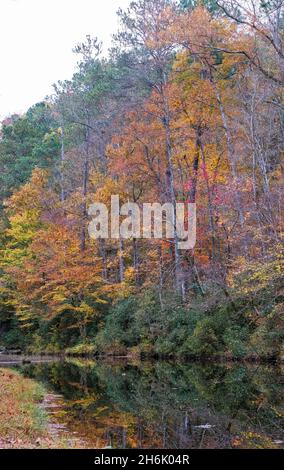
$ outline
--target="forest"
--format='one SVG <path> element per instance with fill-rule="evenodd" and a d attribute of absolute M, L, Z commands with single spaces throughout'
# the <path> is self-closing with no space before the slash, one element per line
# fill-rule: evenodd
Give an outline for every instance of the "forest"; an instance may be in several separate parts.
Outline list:
<path fill-rule="evenodd" d="M 126 11 L 118 10 L 119 27 L 107 56 L 103 51 L 100 39 L 91 35 L 74 47 L 78 66 L 72 78 L 55 84 L 53 94 L 21 114 L 10 115 L 2 121 L 0 137 L 0 349 L 36 353 L 58 353 L 94 355 L 127 355 L 135 357 L 213 358 L 261 360 L 284 359 L 283 215 L 284 57 L 284 0 L 134 0 Z M 171 239 L 90 239 L 88 207 L 96 201 L 110 205 L 111 195 L 117 194 L 122 202 L 149 203 L 195 203 L 197 208 L 197 240 L 194 249 L 180 250 L 175 236 Z"/>

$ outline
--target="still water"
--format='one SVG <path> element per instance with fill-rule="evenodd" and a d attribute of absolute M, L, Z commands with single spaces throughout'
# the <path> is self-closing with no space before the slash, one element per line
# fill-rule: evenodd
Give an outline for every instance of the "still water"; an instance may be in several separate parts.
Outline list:
<path fill-rule="evenodd" d="M 127 362 L 118 360 L 108 361 L 71 360 L 30 364 L 17 366 L 25 376 L 31 377 L 44 384 L 53 398 L 49 410 L 51 418 L 64 433 L 77 437 L 82 446 L 98 448 L 260 448 L 284 448 L 284 383 L 283 366 L 273 366 L 233 364 L 192 364 L 160 362 Z"/>

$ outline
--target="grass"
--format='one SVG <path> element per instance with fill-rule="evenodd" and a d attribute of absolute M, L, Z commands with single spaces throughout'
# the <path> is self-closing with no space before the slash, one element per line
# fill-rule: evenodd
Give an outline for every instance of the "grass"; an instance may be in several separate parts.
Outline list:
<path fill-rule="evenodd" d="M 57 435 L 51 432 L 52 424 L 49 420 L 48 414 L 41 404 L 46 393 L 45 389 L 39 384 L 33 380 L 22 376 L 21 374 L 13 370 L 0 368 L 0 449 L 37 448 L 79 448 L 84 447 L 83 443 L 66 436 Z"/>
<path fill-rule="evenodd" d="M 44 396 L 44 389 L 38 384 L 32 380 L 23 377 L 16 372 L 8 369 L 0 369 L 0 447 L 26 447 L 35 446 L 40 438 L 43 437 L 47 424 L 47 416 L 40 404 Z"/>

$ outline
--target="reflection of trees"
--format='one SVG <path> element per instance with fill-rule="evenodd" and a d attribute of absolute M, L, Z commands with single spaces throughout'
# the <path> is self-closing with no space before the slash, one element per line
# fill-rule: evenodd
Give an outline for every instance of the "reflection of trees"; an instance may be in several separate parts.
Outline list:
<path fill-rule="evenodd" d="M 283 427 L 283 418 L 281 414 L 281 382 L 279 370 L 263 366 L 247 367 L 243 365 L 230 366 L 222 364 L 172 364 L 164 362 L 146 363 L 135 365 L 96 363 L 75 362 L 34 365 L 29 367 L 25 373 L 49 383 L 56 392 L 64 395 L 69 417 L 69 424 L 85 435 L 97 446 L 130 447 L 175 447 L 179 448 L 198 447 L 231 447 L 233 437 L 249 430 L 253 430 L 280 440 Z M 82 424 L 82 429 L 78 429 L 78 421 Z"/>

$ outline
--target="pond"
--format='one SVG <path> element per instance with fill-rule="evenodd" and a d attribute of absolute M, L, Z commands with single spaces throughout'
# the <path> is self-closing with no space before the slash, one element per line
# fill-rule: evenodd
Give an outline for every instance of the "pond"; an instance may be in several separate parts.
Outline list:
<path fill-rule="evenodd" d="M 8 367 L 17 367 L 23 374 L 44 384 L 52 398 L 51 403 L 47 407 L 51 419 L 62 432 L 76 437 L 83 447 L 101 448 L 284 448 L 284 385 L 283 366 L 199 363 L 139 362 L 115 359 L 111 361 L 99 360 L 70 359 L 17 365 L 7 364 Z"/>

